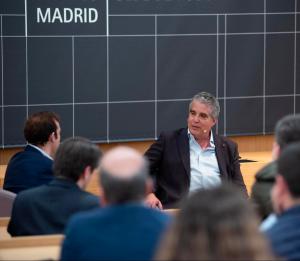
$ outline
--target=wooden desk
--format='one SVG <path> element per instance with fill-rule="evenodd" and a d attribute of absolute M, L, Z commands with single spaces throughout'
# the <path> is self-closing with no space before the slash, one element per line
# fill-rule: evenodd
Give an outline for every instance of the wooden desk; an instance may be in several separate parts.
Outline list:
<path fill-rule="evenodd" d="M 48 236 L 38 236 L 16 237 L 13 238 L 0 240 L 0 260 L 58 260 L 60 255 L 61 244 L 63 239 L 63 235 L 50 235 Z"/>
<path fill-rule="evenodd" d="M 5 175 L 5 170 L 6 172 L 7 165 L 0 165 L 0 187 L 3 188 L 4 179 Z"/>
<path fill-rule="evenodd" d="M 0 239 L 6 239 L 11 238 L 10 234 L 7 232 L 7 228 L 10 218 L 11 217 L 1 217 L 0 220 Z"/>
<path fill-rule="evenodd" d="M 241 152 L 240 155 L 243 159 L 253 160 L 256 162 L 253 162 L 241 163 L 241 169 L 243 176 L 248 192 L 249 193 L 250 193 L 252 185 L 254 181 L 254 177 L 256 172 L 269 162 L 271 161 L 272 157 L 271 152 L 269 151 L 262 151 L 258 152 Z M 99 195 L 98 175 L 93 175 L 95 176 L 92 176 L 91 180 L 86 189 L 88 191 L 94 194 Z M 7 165 L 0 165 L 0 186 L 3 187 L 3 184 L 5 172 Z"/>
<path fill-rule="evenodd" d="M 248 193 L 250 196 L 252 186 L 255 180 L 255 174 L 263 167 L 272 160 L 272 156 L 270 151 L 265 151 L 263 152 L 249 152 L 239 153 L 243 160 L 244 159 L 253 160 L 256 162 L 249 162 L 241 163 L 241 170 Z"/>

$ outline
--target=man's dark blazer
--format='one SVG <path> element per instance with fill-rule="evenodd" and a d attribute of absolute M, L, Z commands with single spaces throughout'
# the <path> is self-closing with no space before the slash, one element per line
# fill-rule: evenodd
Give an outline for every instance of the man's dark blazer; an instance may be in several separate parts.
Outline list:
<path fill-rule="evenodd" d="M 190 183 L 190 158 L 189 139 L 186 127 L 178 130 L 170 132 L 162 132 L 158 140 L 146 151 L 145 155 L 148 159 L 150 163 L 150 174 L 154 177 L 155 185 L 155 194 L 162 203 L 164 207 L 177 207 L 178 202 L 186 196 L 188 192 Z M 247 194 L 246 188 L 243 179 L 240 169 L 239 159 L 239 155 L 236 143 L 224 137 L 213 134 L 217 161 L 219 166 L 221 180 L 224 181 L 231 182 L 239 186 L 243 192 Z"/>
<path fill-rule="evenodd" d="M 69 223 L 66 229 L 65 238 L 62 248 L 61 261 L 72 260 L 72 261 L 91 260 L 119 260 L 153 260 L 153 258 L 161 236 L 171 221 L 171 217 L 160 211 L 148 208 L 140 204 L 134 203 L 135 204 L 114 205 L 86 213 L 79 214 L 74 216 Z"/>
<path fill-rule="evenodd" d="M 53 161 L 44 155 L 39 151 L 33 147 L 28 144 L 23 151 L 16 154 L 10 160 L 6 170 L 3 188 L 12 192 L 17 193 L 23 190 L 35 187 L 49 183 L 53 178 L 53 173 L 52 169 Z"/>
<path fill-rule="evenodd" d="M 56 178 L 48 184 L 39 187 L 26 190 L 19 193 L 14 201 L 11 218 L 7 230 L 13 236 L 39 235 L 48 234 L 60 234 L 64 232 L 65 225 L 66 225 L 72 215 L 79 212 L 96 208 L 99 208 L 99 198 L 87 192 L 80 189 L 75 182 L 66 179 Z"/>

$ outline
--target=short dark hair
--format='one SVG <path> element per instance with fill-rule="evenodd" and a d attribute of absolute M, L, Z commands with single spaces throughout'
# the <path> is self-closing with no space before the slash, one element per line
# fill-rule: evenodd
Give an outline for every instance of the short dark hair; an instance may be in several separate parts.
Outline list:
<path fill-rule="evenodd" d="M 101 168 L 100 182 L 106 197 L 107 201 L 111 204 L 120 204 L 124 203 L 129 202 L 139 201 L 144 199 L 146 191 L 146 184 L 148 177 L 148 164 L 144 158 L 144 164 L 140 168 L 135 174 L 128 178 L 122 178 L 116 177 L 103 168 Z"/>
<path fill-rule="evenodd" d="M 175 221 L 171 227 L 161 245 L 158 253 L 157 260 L 238 260 L 242 259 L 257 260 L 268 260 L 272 258 L 267 248 L 267 244 L 258 230 L 258 221 L 250 204 L 239 190 L 231 185 L 223 185 L 215 188 L 204 190 L 199 190 L 186 199 Z"/>
<path fill-rule="evenodd" d="M 60 122 L 60 118 L 59 117 L 56 113 L 47 111 L 41 111 L 43 112 L 38 112 L 33 114 L 26 120 L 24 128 L 24 134 L 26 141 L 34 145 L 43 145 L 48 142 L 49 138 L 49 136 L 53 133 L 57 134 L 57 126 L 56 122 Z"/>
<path fill-rule="evenodd" d="M 87 139 L 79 137 L 69 138 L 60 144 L 56 153 L 53 166 L 54 175 L 60 177 L 64 177 L 77 182 L 86 167 L 90 166 L 92 171 L 99 166 L 100 156 L 101 158 L 102 154 L 100 150 L 97 146 Z"/>
<path fill-rule="evenodd" d="M 300 141 L 300 114 L 291 115 L 293 114 L 285 116 L 283 118 L 278 121 L 275 127 L 275 137 L 276 141 L 281 149 L 283 149 L 286 145 L 291 143 L 294 142 Z"/>
<path fill-rule="evenodd" d="M 286 182 L 290 192 L 293 197 L 298 198 L 300 197 L 300 170 L 299 166 L 300 162 L 300 142 L 296 142 L 289 145 L 284 149 L 279 157 L 277 162 L 278 166 L 278 174 L 282 176 Z"/>

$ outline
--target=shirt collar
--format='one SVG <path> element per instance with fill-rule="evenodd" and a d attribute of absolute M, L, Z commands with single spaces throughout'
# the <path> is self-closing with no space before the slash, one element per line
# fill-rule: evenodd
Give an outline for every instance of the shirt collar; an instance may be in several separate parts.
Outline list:
<path fill-rule="evenodd" d="M 215 148 L 215 146 L 213 134 L 212 129 L 210 132 L 210 147 Z M 189 139 L 194 139 L 196 141 L 195 137 L 192 135 L 189 129 L 189 127 L 187 130 Z"/>
<path fill-rule="evenodd" d="M 52 160 L 53 162 L 53 158 L 43 150 L 37 146 L 36 146 L 32 144 L 28 143 L 28 145 L 34 148 L 39 151 L 46 157 Z"/>

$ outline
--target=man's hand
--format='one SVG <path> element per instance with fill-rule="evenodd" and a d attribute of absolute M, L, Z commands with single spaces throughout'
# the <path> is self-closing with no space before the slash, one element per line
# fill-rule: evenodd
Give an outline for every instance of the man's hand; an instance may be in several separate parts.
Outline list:
<path fill-rule="evenodd" d="M 160 201 L 155 195 L 154 193 L 149 193 L 151 194 L 148 194 L 145 200 L 146 205 L 152 208 L 157 208 L 162 210 L 163 209 L 162 205 Z"/>

